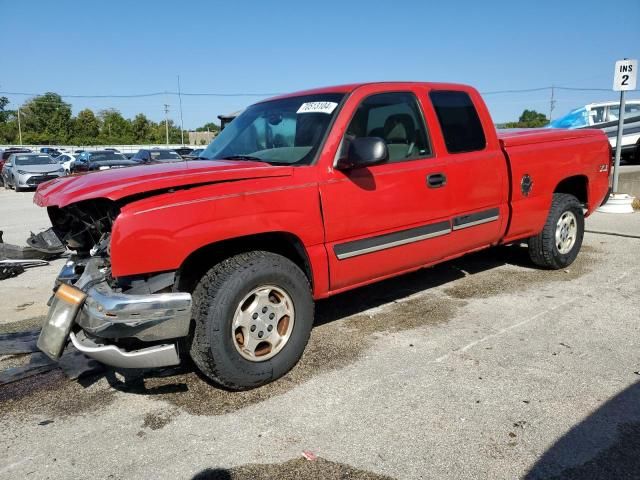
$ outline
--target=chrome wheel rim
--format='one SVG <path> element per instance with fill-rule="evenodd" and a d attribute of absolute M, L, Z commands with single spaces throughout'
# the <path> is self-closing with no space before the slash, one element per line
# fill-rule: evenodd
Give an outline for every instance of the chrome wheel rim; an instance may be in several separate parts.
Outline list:
<path fill-rule="evenodd" d="M 565 254 L 569 253 L 575 244 L 578 230 L 576 217 L 571 211 L 565 211 L 560 217 L 557 223 L 555 235 L 555 241 L 559 254 Z"/>
<path fill-rule="evenodd" d="M 242 357 L 253 362 L 260 362 L 268 360 L 278 354 L 288 342 L 292 333 L 295 319 L 295 315 L 293 303 L 289 295 L 281 288 L 271 285 L 263 285 L 254 289 L 243 298 L 236 309 L 233 319 L 231 335 L 235 348 Z"/>

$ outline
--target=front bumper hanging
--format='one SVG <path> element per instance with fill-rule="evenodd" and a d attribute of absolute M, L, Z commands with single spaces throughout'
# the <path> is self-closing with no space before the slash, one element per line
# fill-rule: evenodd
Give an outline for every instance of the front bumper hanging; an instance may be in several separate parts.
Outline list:
<path fill-rule="evenodd" d="M 155 293 L 135 295 L 114 291 L 106 280 L 102 259 L 96 257 L 88 260 L 80 277 L 74 283 L 68 276 L 68 272 L 74 268 L 73 262 L 67 262 L 59 278 L 65 292 L 70 289 L 82 296 L 81 304 L 68 304 L 66 295 L 55 294 L 48 318 L 39 340 L 43 351 L 54 359 L 59 356 L 69 337 L 76 348 L 91 357 L 105 364 L 122 368 L 143 368 L 176 365 L 180 363 L 175 340 L 188 334 L 191 315 L 191 295 L 185 292 Z M 123 339 L 133 339 L 145 342 L 155 342 L 152 346 L 134 350 L 127 350 L 116 344 Z M 167 343 L 160 343 L 165 340 L 174 340 Z"/>

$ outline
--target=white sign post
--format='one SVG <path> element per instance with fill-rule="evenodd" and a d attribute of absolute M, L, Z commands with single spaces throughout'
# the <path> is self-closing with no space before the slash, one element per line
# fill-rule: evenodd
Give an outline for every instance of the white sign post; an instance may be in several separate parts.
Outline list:
<path fill-rule="evenodd" d="M 613 193 L 618 193 L 618 183 L 620 160 L 624 125 L 625 103 L 625 90 L 636 90 L 638 64 L 637 60 L 624 59 L 616 62 L 614 75 L 613 90 L 621 92 L 620 99 L 617 138 L 616 145 L 613 184 Z"/>
<path fill-rule="evenodd" d="M 615 67 L 613 86 L 613 91 L 621 91 L 620 98 L 618 126 L 613 176 L 612 193 L 609 197 L 606 203 L 598 208 L 598 212 L 609 213 L 633 213 L 632 203 L 634 199 L 632 196 L 622 193 L 618 193 L 618 184 L 625 112 L 625 90 L 636 90 L 638 64 L 637 60 L 624 59 L 616 62 Z"/>

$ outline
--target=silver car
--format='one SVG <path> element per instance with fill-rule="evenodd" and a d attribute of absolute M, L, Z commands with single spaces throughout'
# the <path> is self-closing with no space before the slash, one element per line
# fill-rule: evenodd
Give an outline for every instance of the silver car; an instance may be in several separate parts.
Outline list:
<path fill-rule="evenodd" d="M 24 189 L 37 187 L 41 183 L 65 175 L 64 167 L 53 158 L 46 154 L 14 154 L 9 157 L 2 170 L 2 175 L 5 188 L 14 188 L 17 192 Z"/>

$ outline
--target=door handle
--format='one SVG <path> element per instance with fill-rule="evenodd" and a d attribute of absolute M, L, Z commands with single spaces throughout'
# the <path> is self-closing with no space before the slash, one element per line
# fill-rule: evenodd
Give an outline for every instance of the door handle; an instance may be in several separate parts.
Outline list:
<path fill-rule="evenodd" d="M 436 174 L 431 174 L 427 176 L 427 184 L 429 188 L 438 188 L 442 187 L 446 185 L 446 176 L 442 173 L 434 173 Z"/>

